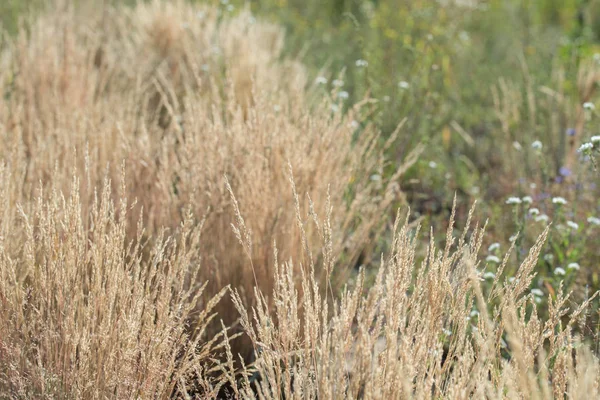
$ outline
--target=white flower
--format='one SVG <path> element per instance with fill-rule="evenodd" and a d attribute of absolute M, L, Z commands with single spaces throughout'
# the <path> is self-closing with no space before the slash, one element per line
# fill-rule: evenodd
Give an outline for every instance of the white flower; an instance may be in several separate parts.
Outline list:
<path fill-rule="evenodd" d="M 551 254 L 545 254 L 543 257 L 544 260 L 548 262 L 552 262 L 554 260 L 554 256 Z"/>
<path fill-rule="evenodd" d="M 600 143 L 600 135 L 595 135 L 597 136 L 592 136 L 590 139 L 591 142 L 594 143 Z"/>
<path fill-rule="evenodd" d="M 337 79 L 332 82 L 332 84 L 336 87 L 342 87 L 344 85 L 344 81 Z"/>
<path fill-rule="evenodd" d="M 567 223 L 566 223 L 571 229 L 576 230 L 579 228 L 579 225 L 573 221 L 567 221 Z"/>
<path fill-rule="evenodd" d="M 529 214 L 534 215 L 538 215 L 540 212 L 538 208 L 532 208 L 528 210 Z"/>
<path fill-rule="evenodd" d="M 368 62 L 367 61 L 362 59 L 358 59 L 357 61 L 356 59 L 355 65 L 358 67 L 366 67 L 368 66 Z"/>
<path fill-rule="evenodd" d="M 587 218 L 588 223 L 596 225 L 600 225 L 600 218 L 594 217 L 595 216 L 591 216 Z"/>
<path fill-rule="evenodd" d="M 350 127 L 355 129 L 359 127 L 359 123 L 355 120 L 352 120 L 349 125 Z"/>
<path fill-rule="evenodd" d="M 275 112 L 277 112 L 281 111 L 281 106 L 279 105 L 274 105 L 273 109 L 274 109 Z"/>
<path fill-rule="evenodd" d="M 552 204 L 558 204 L 565 205 L 567 204 L 567 200 L 565 198 L 561 197 L 556 197 L 552 198 Z"/>
<path fill-rule="evenodd" d="M 500 243 L 497 242 L 492 244 L 488 247 L 488 252 L 492 252 L 500 248 Z"/>
<path fill-rule="evenodd" d="M 533 149 L 537 150 L 541 150 L 543 146 L 541 141 L 537 140 L 535 140 L 531 145 Z"/>
<path fill-rule="evenodd" d="M 479 311 L 477 310 L 472 310 L 470 314 L 471 317 L 474 317 L 479 316 Z"/>
<path fill-rule="evenodd" d="M 348 99 L 349 97 L 349 93 L 346 91 L 342 91 L 338 93 L 338 97 L 342 99 Z"/>
<path fill-rule="evenodd" d="M 509 283 L 513 283 L 516 279 L 515 277 L 509 277 L 508 279 Z"/>
<path fill-rule="evenodd" d="M 486 279 L 492 280 L 495 279 L 496 275 L 492 272 L 486 272 L 485 274 L 484 272 L 483 278 Z"/>
<path fill-rule="evenodd" d="M 543 291 L 537 288 L 533 288 L 535 289 L 531 289 L 531 293 L 535 296 L 543 297 L 544 295 Z"/>
<path fill-rule="evenodd" d="M 447 336 L 450 336 L 452 333 L 452 331 L 447 329 L 443 329 L 443 333 Z"/>
<path fill-rule="evenodd" d="M 400 81 L 398 84 L 398 86 L 402 89 L 406 90 L 409 89 L 410 85 L 408 82 L 404 81 Z"/>
<path fill-rule="evenodd" d="M 518 151 L 521 151 L 522 150 L 522 146 L 518 141 L 514 141 L 513 143 L 513 147 Z"/>
<path fill-rule="evenodd" d="M 339 111 L 339 106 L 335 104 L 332 104 L 331 107 L 332 112 L 334 112 L 334 113 Z"/>
<path fill-rule="evenodd" d="M 391 101 L 391 97 L 387 95 L 386 94 L 383 98 L 384 103 L 385 102 L 387 102 Z"/>
<path fill-rule="evenodd" d="M 569 269 L 575 270 L 579 270 L 580 269 L 580 265 L 578 263 L 574 262 L 573 263 L 569 263 L 567 267 Z"/>
<path fill-rule="evenodd" d="M 328 81 L 327 78 L 323 77 L 324 76 L 320 76 L 315 79 L 315 83 L 319 84 L 320 85 L 327 84 Z"/>
<path fill-rule="evenodd" d="M 381 181 L 381 175 L 377 174 L 373 174 L 372 176 L 371 174 L 370 180 L 373 181 Z"/>
<path fill-rule="evenodd" d="M 434 161 L 430 161 L 428 164 L 430 168 L 435 169 L 437 167 L 437 163 Z"/>
<path fill-rule="evenodd" d="M 594 148 L 594 147 L 593 143 L 588 143 L 590 142 L 586 143 L 585 143 L 580 146 L 577 151 L 578 152 L 580 153 L 585 152 Z"/>
<path fill-rule="evenodd" d="M 549 221 L 549 217 L 545 214 L 543 214 L 535 217 L 535 221 L 537 222 L 544 221 L 542 222 L 547 222 Z"/>
<path fill-rule="evenodd" d="M 526 196 L 521 199 L 524 203 L 531 204 L 533 201 L 532 197 L 530 196 Z"/>
<path fill-rule="evenodd" d="M 518 236 L 518 234 L 516 233 L 510 237 L 509 240 L 511 243 L 517 240 Z"/>
<path fill-rule="evenodd" d="M 589 110 L 593 110 L 595 109 L 595 105 L 591 102 L 587 102 L 583 103 L 583 105 L 584 109 Z"/>
<path fill-rule="evenodd" d="M 506 200 L 506 204 L 521 204 L 522 202 L 522 200 L 520 198 L 516 197 L 512 196 L 514 197 L 510 197 Z"/>
<path fill-rule="evenodd" d="M 559 267 L 557 267 L 556 269 L 555 267 L 554 273 L 555 275 L 559 275 L 563 276 L 567 273 L 566 272 L 563 268 Z"/>
<path fill-rule="evenodd" d="M 500 259 L 496 256 L 492 255 L 488 255 L 486 258 L 486 262 L 490 262 L 498 264 L 499 262 L 500 264 Z"/>

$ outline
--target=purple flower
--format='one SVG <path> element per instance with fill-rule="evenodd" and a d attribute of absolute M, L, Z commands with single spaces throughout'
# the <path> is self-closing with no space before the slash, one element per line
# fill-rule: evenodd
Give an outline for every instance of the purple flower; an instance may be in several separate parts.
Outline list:
<path fill-rule="evenodd" d="M 573 128 L 569 128 L 566 130 L 566 134 L 569 136 L 574 136 L 576 132 L 577 131 Z"/>
<path fill-rule="evenodd" d="M 550 197 L 550 194 L 546 192 L 542 192 L 534 196 L 536 201 L 541 201 Z"/>
<path fill-rule="evenodd" d="M 565 177 L 567 177 L 571 175 L 571 170 L 568 168 L 564 166 L 562 166 L 559 170 L 559 174 Z"/>

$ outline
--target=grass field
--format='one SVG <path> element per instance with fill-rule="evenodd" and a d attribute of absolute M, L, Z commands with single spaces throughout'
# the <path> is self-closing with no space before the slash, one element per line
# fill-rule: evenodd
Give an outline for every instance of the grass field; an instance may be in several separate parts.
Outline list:
<path fill-rule="evenodd" d="M 103 399 L 198 398 L 325 399 L 600 398 L 600 186 L 599 155 L 600 1 L 435 0 L 383 0 L 131 1 L 53 0 L 46 2 L 5 1 L 0 7 L 3 32 L 0 54 L 0 399 Z"/>

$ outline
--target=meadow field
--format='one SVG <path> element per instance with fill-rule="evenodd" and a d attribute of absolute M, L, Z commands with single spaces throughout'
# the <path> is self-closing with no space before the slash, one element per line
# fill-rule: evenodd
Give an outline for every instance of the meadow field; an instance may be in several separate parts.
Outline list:
<path fill-rule="evenodd" d="M 600 399 L 600 68 L 600 0 L 144 0 L 3 0 L 0 9 L 0 399 Z"/>

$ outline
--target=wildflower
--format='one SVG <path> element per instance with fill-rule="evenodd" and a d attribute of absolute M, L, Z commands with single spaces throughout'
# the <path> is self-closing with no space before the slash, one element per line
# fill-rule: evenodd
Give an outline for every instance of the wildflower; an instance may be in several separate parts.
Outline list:
<path fill-rule="evenodd" d="M 542 141 L 536 140 L 531 145 L 533 149 L 537 150 L 541 150 L 543 146 L 541 142 Z"/>
<path fill-rule="evenodd" d="M 324 76 L 320 76 L 315 79 L 315 83 L 321 85 L 327 84 L 328 81 L 327 78 L 323 77 Z"/>
<path fill-rule="evenodd" d="M 452 331 L 447 329 L 443 329 L 443 333 L 447 336 L 450 336 L 452 333 Z"/>
<path fill-rule="evenodd" d="M 514 141 L 513 144 L 513 148 L 514 146 L 515 150 L 520 151 L 522 150 L 522 146 L 521 145 L 518 141 Z"/>
<path fill-rule="evenodd" d="M 532 208 L 528 210 L 528 213 L 532 215 L 538 215 L 540 212 L 538 208 Z"/>
<path fill-rule="evenodd" d="M 552 262 L 554 259 L 554 258 L 553 254 L 549 254 L 549 253 L 544 255 L 543 259 L 548 262 Z"/>
<path fill-rule="evenodd" d="M 567 204 L 567 200 L 565 198 L 561 197 L 553 197 L 552 199 L 552 203 L 555 204 L 565 205 Z"/>
<path fill-rule="evenodd" d="M 600 135 L 594 135 L 596 136 L 592 136 L 590 140 L 592 144 L 596 143 L 600 143 Z"/>
<path fill-rule="evenodd" d="M 333 86 L 338 87 L 342 87 L 344 85 L 344 81 L 337 79 L 332 82 Z"/>
<path fill-rule="evenodd" d="M 281 106 L 279 105 L 274 105 L 273 109 L 276 113 L 277 112 L 281 111 Z"/>
<path fill-rule="evenodd" d="M 568 128 L 566 131 L 566 135 L 569 136 L 574 136 L 576 134 L 576 130 L 573 128 Z"/>
<path fill-rule="evenodd" d="M 483 276 L 484 279 L 491 280 L 495 279 L 496 275 L 492 272 L 486 272 Z"/>
<path fill-rule="evenodd" d="M 334 113 L 339 111 L 339 106 L 335 104 L 332 104 L 331 107 L 332 112 L 334 112 Z"/>
<path fill-rule="evenodd" d="M 383 101 L 386 102 L 387 102 L 391 101 L 391 97 L 387 95 L 383 97 Z"/>
<path fill-rule="evenodd" d="M 522 200 L 520 198 L 516 197 L 510 197 L 506 200 L 506 204 L 512 205 L 513 204 L 521 204 Z"/>
<path fill-rule="evenodd" d="M 430 161 L 428 165 L 429 165 L 430 168 L 435 169 L 437 167 L 437 163 L 434 161 Z"/>
<path fill-rule="evenodd" d="M 593 143 L 588 142 L 583 144 L 582 144 L 577 151 L 578 152 L 580 153 L 585 152 L 589 150 L 593 149 L 594 146 Z"/>
<path fill-rule="evenodd" d="M 518 237 L 518 234 L 516 234 L 512 235 L 509 239 L 509 240 L 511 243 L 516 241 Z"/>
<path fill-rule="evenodd" d="M 556 269 L 555 267 L 554 273 L 555 275 L 559 275 L 563 276 L 567 273 L 566 272 L 563 268 L 559 267 L 557 267 Z"/>
<path fill-rule="evenodd" d="M 358 67 L 366 67 L 368 66 L 368 62 L 367 61 L 362 59 L 358 59 L 357 61 L 356 59 L 355 65 Z"/>
<path fill-rule="evenodd" d="M 575 262 L 573 262 L 568 264 L 567 268 L 571 270 L 578 270 L 580 269 L 580 265 L 577 263 Z"/>
<path fill-rule="evenodd" d="M 599 225 L 600 227 L 600 218 L 594 217 L 595 216 L 591 216 L 587 218 L 587 222 L 594 225 Z"/>
<path fill-rule="evenodd" d="M 409 89 L 410 85 L 408 82 L 404 81 L 400 81 L 398 84 L 398 86 L 402 89 L 406 90 Z"/>
<path fill-rule="evenodd" d="M 547 222 L 549 221 L 549 217 L 545 214 L 543 214 L 535 217 L 535 221 L 537 222 L 544 221 L 542 222 Z"/>
<path fill-rule="evenodd" d="M 348 99 L 349 97 L 349 93 L 346 91 L 342 91 L 338 93 L 338 97 L 342 99 Z"/>
<path fill-rule="evenodd" d="M 500 264 L 500 259 L 496 256 L 492 255 L 488 255 L 486 258 L 486 262 L 490 262 L 498 264 L 499 262 Z"/>
<path fill-rule="evenodd" d="M 350 127 L 355 129 L 359 127 L 359 123 L 355 120 L 352 120 L 349 125 L 350 125 Z"/>
<path fill-rule="evenodd" d="M 537 288 L 533 288 L 535 289 L 531 289 L 531 292 L 534 296 L 543 297 L 544 295 L 543 291 Z"/>
<path fill-rule="evenodd" d="M 470 314 L 471 317 L 475 317 L 479 316 L 479 311 L 477 310 L 472 310 Z"/>
<path fill-rule="evenodd" d="M 492 244 L 488 247 L 488 252 L 492 252 L 500 248 L 500 243 L 497 242 Z"/>
<path fill-rule="evenodd" d="M 509 283 L 511 283 L 515 282 L 516 278 L 514 277 L 509 277 L 508 279 Z"/>
<path fill-rule="evenodd" d="M 583 104 L 583 108 L 590 111 L 595 109 L 595 105 L 591 102 L 586 102 L 584 103 Z"/>
<path fill-rule="evenodd" d="M 559 174 L 566 177 L 571 175 L 571 170 L 568 168 L 564 166 L 562 166 L 559 170 Z"/>
<path fill-rule="evenodd" d="M 372 176 L 371 174 L 370 180 L 373 181 L 381 181 L 381 175 L 377 174 L 373 174 Z"/>
<path fill-rule="evenodd" d="M 228 12 L 232 12 L 234 9 L 235 8 L 234 5 L 230 4 L 228 5 L 227 5 L 226 9 Z"/>
<path fill-rule="evenodd" d="M 566 223 L 570 228 L 574 230 L 578 230 L 579 226 L 578 224 L 573 221 L 567 221 L 567 223 Z"/>
<path fill-rule="evenodd" d="M 530 196 L 526 196 L 521 199 L 523 203 L 531 204 L 533 201 L 532 197 Z"/>

